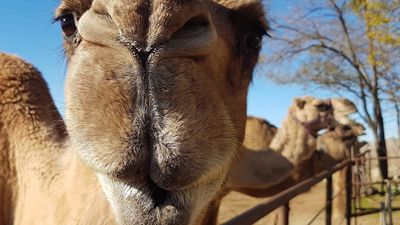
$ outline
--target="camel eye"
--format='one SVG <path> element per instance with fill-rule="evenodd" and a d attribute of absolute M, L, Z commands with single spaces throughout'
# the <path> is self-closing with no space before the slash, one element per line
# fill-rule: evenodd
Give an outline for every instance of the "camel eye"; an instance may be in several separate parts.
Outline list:
<path fill-rule="evenodd" d="M 262 23 L 257 23 L 251 30 L 251 32 L 247 35 L 246 39 L 246 43 L 249 48 L 253 50 L 258 50 L 260 49 L 262 44 L 263 36 L 271 37 L 267 32 L 269 28 L 262 25 Z"/>
<path fill-rule="evenodd" d="M 195 17 L 186 22 L 182 29 L 186 30 L 188 31 L 197 29 L 202 28 L 209 26 L 209 21 L 207 17 L 203 16 L 199 16 Z"/>
<path fill-rule="evenodd" d="M 351 127 L 346 125 L 344 126 L 343 126 L 342 130 L 345 131 L 351 130 Z"/>
<path fill-rule="evenodd" d="M 74 35 L 77 29 L 76 25 L 75 24 L 75 18 L 73 14 L 74 13 L 69 12 L 60 16 L 58 19 L 60 21 L 61 27 L 65 36 L 68 37 L 70 37 Z"/>
<path fill-rule="evenodd" d="M 246 43 L 249 48 L 254 50 L 258 50 L 261 47 L 263 35 L 265 34 L 265 32 L 259 31 L 254 31 L 248 35 L 246 39 Z"/>
<path fill-rule="evenodd" d="M 320 111 L 325 112 L 330 110 L 331 108 L 331 106 L 330 105 L 321 103 L 321 104 L 316 105 L 316 106 L 319 112 Z"/>

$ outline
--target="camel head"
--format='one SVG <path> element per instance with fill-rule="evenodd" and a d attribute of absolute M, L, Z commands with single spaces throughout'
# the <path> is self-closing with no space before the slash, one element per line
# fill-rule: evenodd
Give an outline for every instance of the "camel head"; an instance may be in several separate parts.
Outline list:
<path fill-rule="evenodd" d="M 193 224 L 199 221 L 208 204 L 220 189 L 230 165 L 243 140 L 246 117 L 246 98 L 248 88 L 261 46 L 262 36 L 266 33 L 267 25 L 261 3 L 253 0 L 189 0 L 134 0 L 63 0 L 56 13 L 56 19 L 60 21 L 64 35 L 64 45 L 68 63 L 66 87 L 66 120 L 71 146 L 84 162 L 95 171 L 115 215 L 117 222 L 121 224 Z"/>
<path fill-rule="evenodd" d="M 350 119 L 349 116 L 350 115 L 357 112 L 357 109 L 354 103 L 347 99 L 343 98 L 331 98 L 331 103 L 334 109 L 334 117 L 338 124 L 351 124 L 356 123 Z"/>
<path fill-rule="evenodd" d="M 319 99 L 309 96 L 299 98 L 295 98 L 292 104 L 289 109 L 289 113 L 295 121 L 302 124 L 310 134 L 316 137 L 318 132 L 323 129 L 330 127 L 334 125 L 338 122 L 337 119 L 344 120 L 349 114 L 354 113 L 356 109 L 353 103 L 346 99 L 342 98 L 323 99 Z"/>
<path fill-rule="evenodd" d="M 362 135 L 364 135 L 365 129 L 363 125 L 355 122 L 351 124 L 338 124 L 331 128 L 325 133 L 319 137 L 318 144 L 318 149 L 322 150 L 333 158 L 338 161 L 344 160 L 344 159 L 349 157 L 351 148 L 357 143 L 357 138 Z"/>

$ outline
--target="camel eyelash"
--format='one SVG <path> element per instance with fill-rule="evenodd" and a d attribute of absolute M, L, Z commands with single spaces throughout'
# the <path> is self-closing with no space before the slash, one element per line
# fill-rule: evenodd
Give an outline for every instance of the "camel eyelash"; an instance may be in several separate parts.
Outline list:
<path fill-rule="evenodd" d="M 271 31 L 271 28 L 267 25 L 266 25 L 261 22 L 257 22 L 255 25 L 255 29 L 254 30 L 258 32 L 264 36 L 266 36 L 270 38 L 271 38 L 271 36 L 269 32 Z"/>
<path fill-rule="evenodd" d="M 65 11 L 67 12 L 64 12 L 57 16 L 52 19 L 52 23 L 56 23 L 61 21 L 66 15 L 71 14 L 73 13 L 69 11 Z"/>
<path fill-rule="evenodd" d="M 61 13 L 57 16 L 56 16 L 52 19 L 52 23 L 56 23 L 62 21 L 62 19 L 69 15 L 73 16 L 76 23 L 79 19 L 79 18 L 76 12 L 69 10 L 67 10 Z"/>

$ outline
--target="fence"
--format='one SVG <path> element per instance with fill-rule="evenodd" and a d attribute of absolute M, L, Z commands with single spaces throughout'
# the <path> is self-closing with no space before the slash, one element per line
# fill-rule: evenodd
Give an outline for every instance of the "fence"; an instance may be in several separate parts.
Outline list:
<path fill-rule="evenodd" d="M 379 182 L 373 182 L 371 176 L 372 161 L 375 160 L 377 164 L 377 162 L 382 160 L 391 161 L 396 160 L 400 160 L 400 156 L 380 157 L 375 157 L 371 156 L 371 151 L 367 151 L 357 157 L 353 158 L 354 164 L 353 177 L 352 182 L 355 192 L 353 195 L 353 210 L 352 217 L 354 217 L 354 225 L 358 225 L 357 217 L 376 213 L 380 213 L 380 224 L 385 225 L 393 225 L 392 212 L 396 211 L 400 211 L 400 207 L 392 207 L 391 201 L 393 197 L 392 194 L 392 180 L 387 180 Z M 378 201 L 380 207 L 366 207 L 361 204 L 361 198 L 362 200 L 361 191 L 362 188 L 371 187 L 378 184 L 380 187 L 381 191 L 377 192 L 385 198 Z"/>
<path fill-rule="evenodd" d="M 333 174 L 345 168 L 346 168 L 346 177 L 345 188 L 340 192 L 345 191 L 346 201 L 345 214 L 343 220 L 345 220 L 347 225 L 351 225 L 351 218 L 378 212 L 383 212 L 383 216 L 389 218 L 389 222 L 392 218 L 386 214 L 392 211 L 400 210 L 400 208 L 393 208 L 387 205 L 380 208 L 372 209 L 362 209 L 357 207 L 360 196 L 359 185 L 362 183 L 355 180 L 360 163 L 359 162 L 366 159 L 371 163 L 371 160 L 375 159 L 379 160 L 400 159 L 400 157 L 388 157 L 384 158 L 380 157 L 365 157 L 365 155 L 370 153 L 364 153 L 354 157 L 354 153 L 351 160 L 346 160 L 303 181 L 290 188 L 283 191 L 264 202 L 244 212 L 224 223 L 221 225 L 249 225 L 254 223 L 273 211 L 279 208 L 279 214 L 278 221 L 279 225 L 288 225 L 289 223 L 290 200 L 298 195 L 307 191 L 312 187 L 324 179 L 326 179 L 326 193 L 325 206 L 312 218 L 308 224 L 312 224 L 319 215 L 325 211 L 325 225 L 332 225 L 332 201 L 339 193 L 333 196 L 332 179 Z M 387 223 L 385 218 L 381 224 L 394 224 L 390 222 Z M 386 197 L 390 202 L 391 197 Z M 353 165 L 357 169 L 353 170 Z M 357 219 L 355 219 L 355 224 L 357 224 Z"/>
<path fill-rule="evenodd" d="M 289 224 L 289 212 L 290 208 L 289 205 L 290 200 L 298 195 L 303 193 L 309 190 L 310 188 L 324 179 L 327 179 L 327 192 L 325 209 L 326 213 L 326 222 L 328 225 L 331 224 L 332 201 L 332 174 L 344 168 L 351 168 L 351 161 L 343 161 L 335 166 L 320 173 L 297 184 L 289 189 L 285 190 L 271 198 L 267 201 L 256 206 L 250 209 L 230 220 L 222 224 L 225 225 L 248 225 L 252 224 L 256 222 L 271 212 L 280 207 L 283 206 L 282 211 L 280 217 L 282 218 L 279 220 L 281 224 Z M 349 222 L 350 220 L 351 212 L 351 208 L 349 206 L 347 215 Z M 351 195 L 351 188 L 347 188 L 348 195 L 352 196 Z M 345 176 L 351 179 L 351 173 L 346 173 L 350 176 Z"/>

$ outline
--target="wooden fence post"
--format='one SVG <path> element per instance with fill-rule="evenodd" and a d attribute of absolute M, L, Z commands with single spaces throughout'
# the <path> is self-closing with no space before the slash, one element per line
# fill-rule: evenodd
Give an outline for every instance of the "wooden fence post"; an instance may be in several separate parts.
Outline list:
<path fill-rule="evenodd" d="M 332 203 L 333 199 L 332 198 L 333 194 L 332 185 L 332 176 L 330 176 L 326 178 L 326 202 L 325 219 L 325 224 L 327 225 L 331 225 L 332 223 Z"/>
<path fill-rule="evenodd" d="M 277 216 L 278 221 L 277 225 L 289 225 L 289 213 L 290 209 L 289 202 L 287 202 L 287 203 L 278 208 L 278 218 Z"/>
<path fill-rule="evenodd" d="M 380 202 L 380 225 L 387 225 L 386 222 L 386 217 L 385 204 L 384 202 Z"/>
<path fill-rule="evenodd" d="M 385 200 L 386 218 L 385 216 L 386 224 L 389 225 L 393 225 L 392 210 L 392 200 L 391 185 L 391 181 L 389 180 L 385 180 L 386 182 L 386 196 Z"/>
<path fill-rule="evenodd" d="M 351 225 L 352 203 L 352 163 L 349 163 L 349 164 L 346 169 L 346 208 L 346 223 L 347 225 Z"/>

